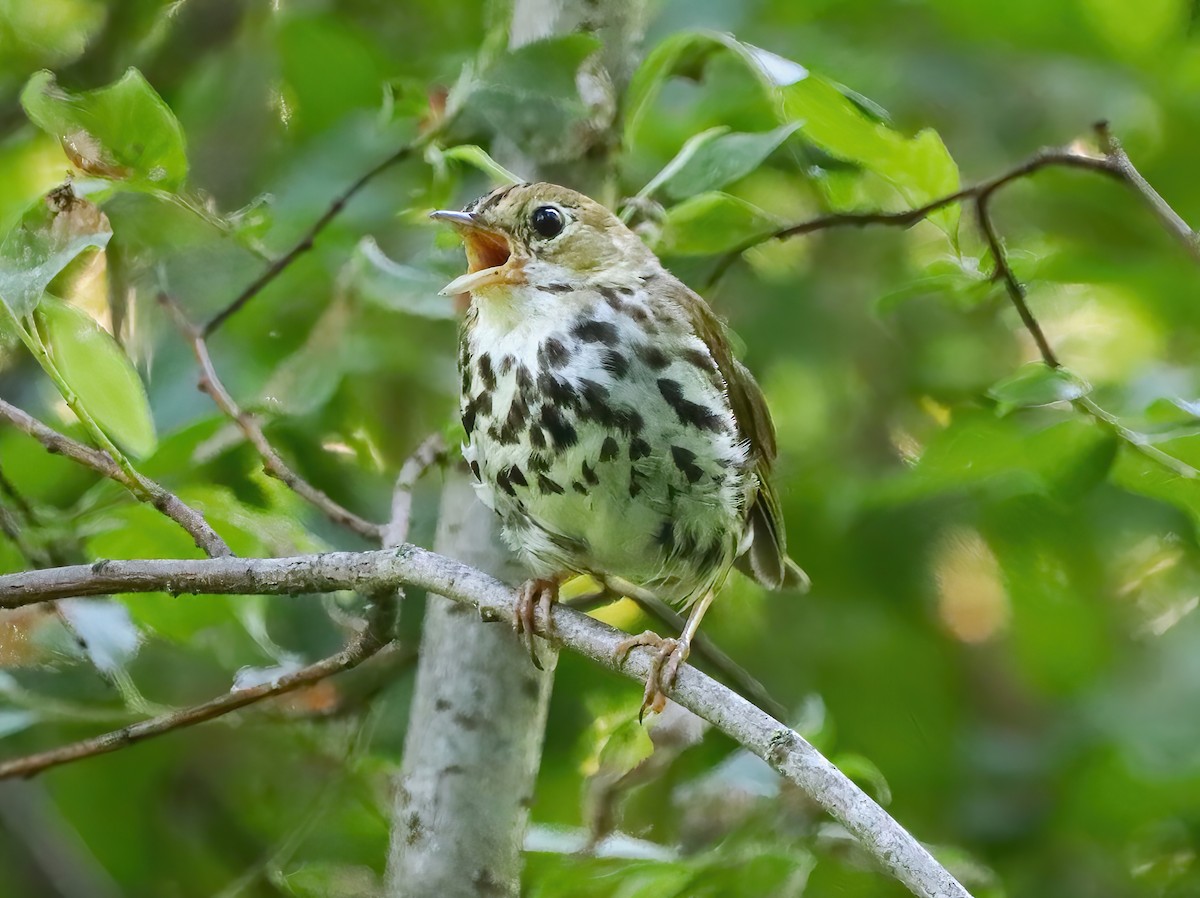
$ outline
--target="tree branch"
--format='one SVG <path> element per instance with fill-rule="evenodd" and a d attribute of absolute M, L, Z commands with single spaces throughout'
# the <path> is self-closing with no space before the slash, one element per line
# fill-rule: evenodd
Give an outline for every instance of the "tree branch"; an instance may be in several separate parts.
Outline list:
<path fill-rule="evenodd" d="M 1051 368 L 1061 368 L 1061 363 L 1028 305 L 1026 292 L 1009 263 L 1003 244 L 991 219 L 986 194 L 976 198 L 975 206 L 978 222 L 992 256 L 997 279 L 1001 281 L 1024 326 L 1033 339 L 1045 364 Z M 1114 415 L 1102 408 L 1089 397 L 1085 396 L 1072 401 L 1073 406 L 1094 419 L 1137 452 L 1183 478 L 1194 479 L 1200 477 L 1200 470 L 1152 445 L 1144 435 L 1127 427 Z"/>
<path fill-rule="evenodd" d="M 161 560 L 117 561 L 0 576 L 0 607 L 14 607 L 63 596 L 152 591 L 239 594 L 299 594 L 347 589 L 372 590 L 408 584 L 476 607 L 484 616 L 511 620 L 515 592 L 490 576 L 459 563 L 410 544 L 391 550 L 260 559 Z M 922 846 L 868 796 L 798 734 L 745 699 L 688 664 L 682 667 L 670 698 L 704 718 L 798 786 L 856 836 L 877 862 L 921 898 L 969 898 L 968 893 Z M 569 608 L 558 606 L 552 610 L 555 636 L 565 646 L 641 684 L 649 673 L 653 651 L 635 648 L 620 666 L 615 660 L 616 649 L 624 633 Z M 539 615 L 538 632 L 545 633 L 545 620 Z"/>
<path fill-rule="evenodd" d="M 383 528 L 357 515 L 335 501 L 329 495 L 312 485 L 289 467 L 267 439 L 256 417 L 239 406 L 226 389 L 217 375 L 208 350 L 205 332 L 191 323 L 178 305 L 166 293 L 159 293 L 159 301 L 172 315 L 180 331 L 190 344 L 201 371 L 199 389 L 209 395 L 217 406 L 234 422 L 262 458 L 264 471 L 282 482 L 334 522 L 373 542 L 381 541 Z"/>
<path fill-rule="evenodd" d="M 935 212 L 968 199 L 986 198 L 1007 185 L 1050 167 L 1074 168 L 1098 172 L 1125 180 L 1125 175 L 1114 157 L 1092 155 L 1073 145 L 1065 147 L 1048 147 L 1040 149 L 1023 162 L 993 177 L 931 201 L 916 208 L 893 212 L 875 211 L 830 213 L 805 221 L 783 227 L 769 233 L 751 238 L 721 256 L 706 285 L 712 287 L 745 252 L 764 243 L 841 227 L 864 227 L 872 225 L 909 227 L 927 218 Z"/>
<path fill-rule="evenodd" d="M 31 776 L 58 765 L 117 750 L 137 742 L 214 719 L 263 700 L 297 690 L 358 666 L 374 656 L 382 654 L 394 637 L 399 598 L 394 588 L 380 588 L 371 593 L 369 612 L 361 627 L 342 651 L 286 675 L 272 682 L 234 691 L 199 705 L 171 712 L 106 733 L 53 749 L 0 763 L 0 779 Z M 420 478 L 444 453 L 444 444 L 439 434 L 426 439 L 403 465 L 395 487 L 392 517 L 385 531 L 389 546 L 399 546 L 407 539 L 410 520 L 411 492 Z M 91 565 L 92 570 L 106 566 L 107 561 Z"/>
<path fill-rule="evenodd" d="M 0 780 L 19 777 L 30 777 L 50 768 L 81 759 L 111 752 L 157 736 L 212 720 L 268 698 L 281 695 L 310 685 L 337 673 L 354 668 L 378 652 L 383 645 L 373 627 L 369 626 L 354 637 L 342 651 L 284 676 L 272 682 L 244 689 L 237 689 L 202 704 L 157 716 L 116 730 L 53 749 L 0 763 Z"/>
<path fill-rule="evenodd" d="M 1077 146 L 1043 148 L 1022 163 L 994 177 L 936 199 L 917 208 L 896 212 L 881 211 L 833 213 L 791 225 L 748 240 L 720 258 L 706 285 L 712 287 L 747 250 L 771 240 L 788 238 L 837 227 L 878 225 L 908 227 L 941 209 L 968 200 L 973 200 L 977 221 L 995 266 L 995 278 L 1001 281 L 1025 328 L 1033 340 L 1044 362 L 1051 368 L 1063 367 L 1028 304 L 1025 290 L 1012 268 L 990 214 L 990 200 L 999 189 L 1049 167 L 1077 168 L 1102 173 L 1120 180 L 1142 200 L 1167 232 L 1179 242 L 1194 260 L 1200 262 L 1200 236 L 1160 195 L 1134 165 L 1104 120 L 1093 126 L 1102 155 L 1094 155 Z M 1131 429 L 1086 396 L 1071 403 L 1148 459 L 1187 479 L 1200 478 L 1200 470 L 1154 447 L 1145 435 Z"/>
<path fill-rule="evenodd" d="M 192 537 L 197 547 L 211 557 L 232 557 L 232 551 L 199 512 L 184 503 L 175 495 L 143 475 L 139 475 L 141 489 L 150 499 L 143 499 L 125 472 L 108 454 L 82 444 L 52 429 L 24 411 L 0 398 L 0 416 L 43 445 L 48 452 L 68 458 L 122 485 L 141 501 L 146 501 L 163 514 L 174 521 Z"/>
<path fill-rule="evenodd" d="M 406 144 L 359 177 L 339 194 L 296 244 L 273 262 L 231 302 L 200 329 L 200 334 L 205 337 L 210 336 L 276 278 L 300 256 L 313 248 L 316 238 L 342 210 L 352 198 L 378 176 L 388 169 L 411 156 L 416 149 L 424 144 L 427 138 Z"/>
<path fill-rule="evenodd" d="M 1200 262 L 1200 240 L 1197 233 L 1165 200 L 1135 167 L 1118 140 L 1112 133 L 1108 121 L 1099 121 L 1094 127 L 1099 143 L 1108 163 L 1119 177 L 1131 188 L 1158 219 L 1164 228 L 1177 239 L 1193 259 Z"/>

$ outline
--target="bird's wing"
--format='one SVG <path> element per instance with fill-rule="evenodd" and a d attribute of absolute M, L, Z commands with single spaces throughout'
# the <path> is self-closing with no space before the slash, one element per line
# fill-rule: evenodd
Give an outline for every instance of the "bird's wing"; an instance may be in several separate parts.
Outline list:
<path fill-rule="evenodd" d="M 748 442 L 759 486 L 748 510 L 748 523 L 751 533 L 750 548 L 735 562 L 738 568 L 769 588 L 807 588 L 808 578 L 800 567 L 787 556 L 785 535 L 781 513 L 770 476 L 777 453 L 776 433 L 762 390 L 748 369 L 734 358 L 724 324 L 700 297 L 680 282 L 674 281 L 677 286 L 675 298 L 688 315 L 695 331 L 707 346 L 726 383 L 730 404 L 742 438 Z"/>

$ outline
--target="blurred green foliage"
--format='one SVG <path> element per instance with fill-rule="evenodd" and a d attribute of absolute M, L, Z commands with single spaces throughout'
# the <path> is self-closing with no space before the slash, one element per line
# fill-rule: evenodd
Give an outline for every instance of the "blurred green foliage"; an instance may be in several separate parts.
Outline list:
<path fill-rule="evenodd" d="M 212 338 L 213 361 L 238 401 L 264 415 L 270 439 L 307 479 L 366 517 L 384 518 L 392 473 L 425 433 L 445 428 L 454 407 L 455 321 L 435 290 L 461 269 L 461 250 L 424 220 L 427 209 L 461 205 L 508 175 L 491 160 L 514 147 L 547 166 L 591 152 L 603 155 L 602 188 L 682 277 L 703 287 L 719 253 L 778 225 L 837 209 L 904 209 L 998 172 L 1043 145 L 1069 143 L 1107 117 L 1148 179 L 1189 219 L 1200 219 L 1193 136 L 1200 131 L 1200 45 L 1189 0 L 1015 0 L 990 6 L 950 0 L 752 0 L 740 4 L 663 0 L 652 5 L 644 57 L 611 122 L 577 87 L 597 40 L 577 34 L 505 52 L 504 11 L 473 0 L 313 0 L 232 4 L 213 0 L 0 0 L 0 281 L 0 295 L 17 316 L 0 325 L 0 395 L 82 440 L 88 437 L 17 335 L 37 335 L 101 429 L 212 523 L 239 555 L 361 546 L 264 474 L 253 450 L 197 389 L 193 358 L 154 300 L 165 290 L 198 322 L 218 312 L 365 170 L 422 133 L 431 143 L 370 183 L 300 259 Z M 1167 454 L 1200 465 L 1200 274 L 1126 189 L 1092 173 L 1049 171 L 1005 189 L 994 212 L 1034 311 L 1072 375 L 1048 372 L 997 283 L 971 215 L 950 206 L 914 228 L 827 232 L 754 249 L 706 295 L 733 326 L 768 395 L 781 439 L 780 487 L 793 552 L 815 581 L 809 597 L 769 597 L 737 578 L 706 620 L 705 631 L 796 712 L 795 724 L 937 852 L 978 896 L 1185 896 L 1200 893 L 1200 626 L 1200 485 L 1164 469 L 1061 401 L 1085 394 Z M 0 787 L 0 895 L 365 896 L 377 890 L 387 843 L 387 780 L 402 747 L 413 671 L 403 666 L 359 673 L 243 716 Z M 659 741 L 655 776 L 636 777 L 650 746 L 631 720 L 638 688 L 564 655 L 557 676 L 525 877 L 528 895 L 900 895 L 813 806 L 715 735 L 672 753 Z M 59 616 L 28 609 L 0 619 L 0 748 L 14 756 L 227 691 L 239 670 L 286 667 L 334 650 L 356 600 L 128 596 L 99 617 Z M 187 535 L 150 508 L 8 428 L 0 430 L 0 512 L 20 523 L 20 540 L 0 537 L 0 571 L 59 561 L 197 555 Z M 598 783 L 612 787 L 621 837 L 592 857 L 570 853 Z M 429 540 L 437 484 L 419 493 L 414 538 Z M 74 219 L 43 201 L 73 168 Z M 619 605 L 600 614 L 630 630 L 643 624 Z M 404 640 L 419 634 L 419 602 L 404 608 Z"/>

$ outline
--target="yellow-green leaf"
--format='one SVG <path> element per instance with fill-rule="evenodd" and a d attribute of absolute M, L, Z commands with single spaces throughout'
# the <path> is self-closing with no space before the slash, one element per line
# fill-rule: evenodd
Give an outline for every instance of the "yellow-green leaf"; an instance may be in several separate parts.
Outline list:
<path fill-rule="evenodd" d="M 21 94 L 21 103 L 30 119 L 39 127 L 59 140 L 64 150 L 75 165 L 89 174 L 146 187 L 174 190 L 181 186 L 188 175 L 184 133 L 170 108 L 136 68 L 129 68 L 118 81 L 95 90 L 73 93 L 59 87 L 52 71 L 39 71 L 30 78 Z"/>
<path fill-rule="evenodd" d="M 156 446 L 156 434 L 144 386 L 128 358 L 113 338 L 88 314 L 56 297 L 46 296 L 35 313 L 55 365 L 87 411 L 107 434 L 126 451 L 140 457 L 150 454 Z"/>
<path fill-rule="evenodd" d="M 741 199 L 719 192 L 709 192 L 689 199 L 671 208 L 666 215 L 663 233 L 663 251 L 680 255 L 707 255 L 727 251 L 752 237 L 766 233 L 778 226 L 778 222 L 761 209 Z"/>

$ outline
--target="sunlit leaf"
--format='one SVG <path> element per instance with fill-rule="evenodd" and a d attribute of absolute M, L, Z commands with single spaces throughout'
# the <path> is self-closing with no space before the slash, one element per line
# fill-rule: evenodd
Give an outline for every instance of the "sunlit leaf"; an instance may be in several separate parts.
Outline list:
<path fill-rule="evenodd" d="M 51 281 L 75 258 L 88 248 L 104 248 L 113 234 L 106 216 L 96 205 L 76 195 L 68 183 L 51 192 L 33 204 L 0 244 L 0 299 L 18 319 L 34 309 Z"/>
<path fill-rule="evenodd" d="M 57 368 L 89 413 L 110 437 L 135 456 L 149 455 L 156 447 L 156 434 L 144 385 L 128 358 L 113 338 L 88 313 L 48 294 L 35 312 Z"/>
<path fill-rule="evenodd" d="M 21 95 L 21 103 L 31 120 L 42 129 L 59 140 L 68 156 L 77 167 L 89 174 L 142 186 L 174 190 L 184 183 L 188 169 L 183 132 L 172 111 L 136 68 L 129 68 L 117 82 L 91 91 L 72 93 L 59 87 L 53 73 L 41 70 L 30 78 Z"/>
<path fill-rule="evenodd" d="M 596 713 L 589 731 L 585 737 L 588 755 L 583 764 L 583 771 L 590 776 L 600 776 L 610 781 L 617 779 L 632 770 L 653 753 L 653 745 L 646 728 L 638 719 L 634 709 L 626 706 L 619 706 L 614 710 Z"/>
<path fill-rule="evenodd" d="M 781 107 L 785 120 L 801 120 L 803 137 L 822 150 L 837 158 L 858 164 L 891 183 L 912 207 L 955 191 L 959 186 L 958 169 L 937 133 L 927 129 L 909 139 L 865 114 L 861 108 L 830 82 L 814 75 L 781 89 Z M 947 207 L 934 215 L 947 229 L 957 225 L 957 207 Z"/>
<path fill-rule="evenodd" d="M 792 134 L 801 126 L 801 122 L 793 122 L 767 132 L 757 133 L 728 132 L 726 128 L 710 129 L 690 139 L 675 157 L 642 193 L 649 193 L 660 187 L 671 198 L 678 199 L 717 189 L 751 173 Z"/>
<path fill-rule="evenodd" d="M 463 162 L 487 174 L 495 181 L 500 184 L 515 184 L 526 180 L 507 169 L 494 160 L 487 152 L 477 145 L 469 145 L 465 144 L 448 148 L 442 152 L 442 158 Z"/>
<path fill-rule="evenodd" d="M 731 53 L 757 78 L 776 109 L 782 125 L 797 123 L 804 140 L 831 156 L 860 166 L 895 186 L 907 205 L 918 205 L 957 189 L 960 181 L 957 168 L 938 135 L 930 129 L 908 138 L 879 121 L 878 111 L 868 115 L 861 97 L 807 70 L 804 66 L 744 43 L 727 34 L 700 31 L 677 34 L 663 41 L 649 54 L 632 79 L 628 94 L 625 137 L 627 145 L 631 144 L 664 84 L 673 74 L 696 79 L 713 53 Z M 931 215 L 931 219 L 953 236 L 957 229 L 958 207 L 950 206 Z"/>
<path fill-rule="evenodd" d="M 615 776 L 619 776 L 631 770 L 651 755 L 653 751 L 653 744 L 644 726 L 634 718 L 619 725 L 608 737 L 599 753 L 599 763 L 602 770 Z"/>
<path fill-rule="evenodd" d="M 1052 368 L 1041 362 L 1033 362 L 1024 366 L 1012 375 L 993 385 L 987 394 L 998 402 L 998 410 L 1003 413 L 1019 408 L 1035 407 L 1077 399 L 1088 394 L 1092 388 L 1082 377 L 1063 367 Z"/>
<path fill-rule="evenodd" d="M 665 218 L 662 239 L 664 252 L 682 255 L 709 255 L 731 249 L 750 238 L 778 227 L 779 223 L 764 211 L 738 198 L 719 192 L 710 192 L 691 198 L 671 208 Z"/>

